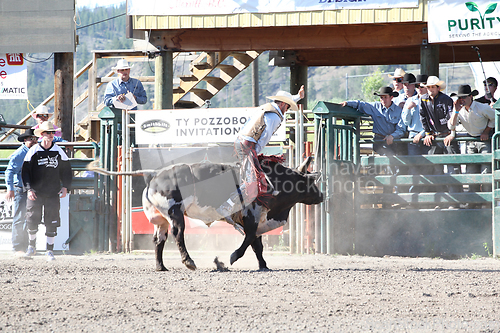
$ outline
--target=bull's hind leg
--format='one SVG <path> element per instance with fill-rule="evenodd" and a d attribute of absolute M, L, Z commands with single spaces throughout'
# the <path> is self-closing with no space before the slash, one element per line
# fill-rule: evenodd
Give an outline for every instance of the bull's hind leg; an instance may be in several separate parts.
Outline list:
<path fill-rule="evenodd" d="M 163 252 L 164 246 L 168 236 L 168 225 L 164 228 L 160 226 L 155 225 L 155 230 L 153 238 L 153 241 L 155 245 L 155 255 L 156 267 L 156 271 L 167 271 L 166 267 L 164 266 L 163 259 Z"/>
<path fill-rule="evenodd" d="M 187 251 L 184 238 L 185 224 L 184 216 L 182 210 L 180 209 L 180 205 L 176 205 L 169 209 L 169 216 L 172 220 L 172 233 L 175 238 L 177 246 L 181 255 L 182 261 L 186 267 L 192 270 L 196 270 L 196 266 L 194 262 L 190 257 Z"/>
<path fill-rule="evenodd" d="M 254 252 L 258 260 L 259 264 L 259 270 L 264 271 L 265 271 L 269 270 L 267 266 L 267 264 L 263 257 L 263 251 L 262 236 L 258 236 L 251 245 Z"/>

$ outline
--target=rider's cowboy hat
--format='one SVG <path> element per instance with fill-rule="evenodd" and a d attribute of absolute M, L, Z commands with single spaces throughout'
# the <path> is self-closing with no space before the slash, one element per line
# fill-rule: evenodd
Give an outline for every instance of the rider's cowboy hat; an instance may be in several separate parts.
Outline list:
<path fill-rule="evenodd" d="M 298 111 L 298 107 L 296 103 L 293 99 L 293 96 L 288 92 L 284 91 L 280 91 L 274 96 L 269 96 L 266 98 L 275 101 L 280 101 L 290 105 L 290 109 L 294 111 Z"/>
<path fill-rule="evenodd" d="M 117 65 L 115 67 L 111 68 L 115 71 L 122 69 L 129 69 L 133 67 L 133 64 L 131 67 L 126 59 L 125 59 L 122 59 L 118 60 Z"/>
<path fill-rule="evenodd" d="M 429 76 L 425 85 L 426 87 L 433 86 L 437 86 L 441 89 L 439 90 L 442 91 L 446 88 L 446 85 L 444 81 L 439 79 L 437 76 Z"/>
<path fill-rule="evenodd" d="M 55 132 L 60 129 L 51 122 L 49 121 L 45 121 L 36 129 L 34 131 L 35 136 L 40 137 L 42 136 L 42 132 Z"/>

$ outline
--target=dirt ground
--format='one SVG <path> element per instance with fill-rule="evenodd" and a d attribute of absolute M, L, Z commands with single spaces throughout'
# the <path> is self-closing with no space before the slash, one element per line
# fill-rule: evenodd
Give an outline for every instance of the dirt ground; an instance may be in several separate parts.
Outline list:
<path fill-rule="evenodd" d="M 131 332 L 135 331 L 202 332 L 214 331 L 223 332 L 427 332 L 500 332 L 500 261 L 490 258 L 451 260 L 417 258 L 308 255 L 289 255 L 284 253 L 264 252 L 271 272 L 259 272 L 254 254 L 250 251 L 226 272 L 216 271 L 213 262 L 215 253 L 192 252 L 192 256 L 198 266 L 198 271 L 190 271 L 181 264 L 178 253 L 165 252 L 165 264 L 170 271 L 154 272 L 154 256 L 152 252 L 127 254 L 58 255 L 55 262 L 47 262 L 42 254 L 29 261 L 15 258 L 9 253 L 0 254 L 0 312 L 0 332 Z M 222 262 L 228 263 L 229 252 L 218 253 Z"/>

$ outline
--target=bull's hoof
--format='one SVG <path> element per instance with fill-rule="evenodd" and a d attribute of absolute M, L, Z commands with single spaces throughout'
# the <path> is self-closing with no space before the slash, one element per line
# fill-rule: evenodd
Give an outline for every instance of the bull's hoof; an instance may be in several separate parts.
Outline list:
<path fill-rule="evenodd" d="M 197 268 L 193 260 L 191 259 L 190 259 L 183 261 L 183 262 L 188 269 L 193 270 L 193 271 L 197 269 Z"/>
<path fill-rule="evenodd" d="M 156 267 L 156 271 L 168 271 L 168 270 L 162 263 L 161 265 L 157 265 Z"/>
<path fill-rule="evenodd" d="M 270 271 L 270 270 L 267 266 L 265 267 L 261 267 L 260 266 L 259 271 Z"/>
<path fill-rule="evenodd" d="M 232 264 L 237 261 L 239 258 L 239 257 L 236 251 L 232 253 L 230 257 L 230 265 L 234 265 Z"/>

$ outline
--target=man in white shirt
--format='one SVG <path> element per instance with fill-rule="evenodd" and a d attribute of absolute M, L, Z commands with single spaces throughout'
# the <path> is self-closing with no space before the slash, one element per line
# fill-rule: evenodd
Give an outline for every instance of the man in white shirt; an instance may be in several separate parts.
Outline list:
<path fill-rule="evenodd" d="M 450 94 L 453 99 L 458 98 L 454 103 L 454 112 L 448 123 L 448 127 L 454 134 L 457 123 L 460 122 L 466 130 L 469 136 L 479 138 L 481 141 L 473 141 L 467 142 L 467 154 L 484 153 L 491 153 L 491 133 L 495 126 L 495 111 L 487 104 L 479 103 L 473 100 L 474 96 L 479 95 L 477 90 L 472 91 L 470 85 L 460 85 L 457 93 Z M 475 174 L 480 173 L 484 174 L 491 173 L 491 163 L 479 165 L 475 164 L 471 165 L 467 165 L 467 173 Z M 476 192 L 480 189 L 478 184 L 471 184 L 469 188 L 471 192 Z M 491 191 L 491 185 L 483 185 L 483 191 Z"/>

